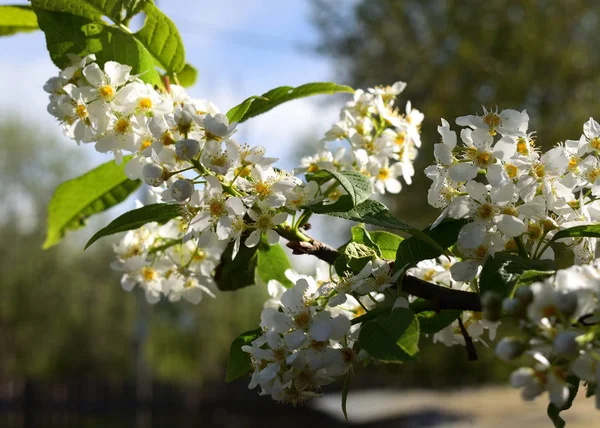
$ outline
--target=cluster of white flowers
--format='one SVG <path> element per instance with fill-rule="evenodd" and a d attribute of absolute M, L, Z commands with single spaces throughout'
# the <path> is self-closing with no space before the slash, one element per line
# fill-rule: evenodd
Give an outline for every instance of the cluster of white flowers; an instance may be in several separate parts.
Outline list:
<path fill-rule="evenodd" d="M 192 303 L 198 304 L 206 294 L 213 297 L 214 283 L 212 273 L 220 260 L 225 245 L 215 241 L 201 248 L 195 240 L 182 241 L 186 228 L 186 223 L 181 219 L 174 219 L 163 225 L 149 223 L 138 229 L 127 232 L 120 242 L 114 246 L 117 259 L 111 264 L 114 269 L 123 272 L 121 283 L 125 290 L 130 291 L 137 285 L 144 290 L 148 302 L 157 303 L 163 295 L 171 301 L 179 301 L 182 297 Z"/>
<path fill-rule="evenodd" d="M 410 101 L 406 105 L 404 115 L 398 111 L 395 98 L 406 88 L 405 82 L 398 82 L 391 86 L 370 88 L 366 91 L 357 90 L 352 101 L 345 104 L 340 113 L 340 120 L 332 126 L 320 142 L 317 153 L 302 159 L 300 168 L 295 171 L 313 173 L 321 169 L 342 171 L 355 170 L 370 178 L 376 192 L 383 194 L 387 192 L 397 195 L 401 190 L 402 186 L 398 178 L 402 177 L 407 184 L 411 184 L 414 173 L 413 162 L 421 145 L 420 127 L 424 117 L 422 113 L 412 107 Z M 328 143 L 343 139 L 349 143 L 350 150 L 343 146 L 330 150 Z M 328 198 L 332 200 L 341 195 L 342 189 L 337 189 Z"/>
<path fill-rule="evenodd" d="M 407 273 L 421 279 L 445 287 L 465 291 L 471 291 L 471 285 L 467 282 L 456 281 L 451 274 L 451 267 L 459 261 L 453 257 L 447 256 L 443 256 L 436 259 L 425 260 L 418 263 L 416 267 L 408 269 Z M 496 336 L 496 331 L 501 322 L 497 321 L 490 321 L 483 318 L 481 312 L 463 311 L 460 317 L 464 327 L 469 335 L 475 342 L 479 342 L 487 346 L 484 336 L 486 330 L 490 341 L 494 340 Z M 458 319 L 449 325 L 433 335 L 433 343 L 440 342 L 447 346 L 452 346 L 456 345 L 465 346 L 465 338 L 461 330 Z M 409 296 L 409 301 L 414 301 L 415 297 Z"/>
<path fill-rule="evenodd" d="M 464 127 L 460 133 L 460 145 L 456 134 L 444 119 L 438 129 L 443 141 L 434 146 L 436 164 L 427 168 L 425 172 L 433 182 L 427 195 L 430 205 L 444 210 L 432 227 L 436 227 L 444 218 L 467 219 L 471 221 L 460 230 L 457 246 L 464 259 L 452 266 L 451 272 L 454 280 L 467 281 L 474 279 L 488 256 L 500 251 L 513 251 L 526 252 L 533 258 L 554 258 L 552 250 L 547 244 L 558 229 L 586 223 L 597 222 L 600 218 L 600 202 L 595 200 L 600 191 L 600 125 L 591 118 L 584 126 L 584 133 L 579 140 L 568 140 L 543 154 L 535 147 L 533 135 L 527 131 L 529 117 L 525 111 L 505 110 L 500 112 L 484 110 L 484 115 L 459 117 L 455 123 Z M 577 264 L 593 261 L 596 238 L 571 238 L 561 241 L 572 245 Z"/>
<path fill-rule="evenodd" d="M 262 335 L 247 346 L 241 348 L 250 354 L 253 368 L 252 378 L 249 388 L 261 387 L 260 395 L 271 395 L 274 400 L 299 404 L 309 398 L 320 394 L 321 387 L 330 383 L 350 369 L 358 358 L 353 346 L 358 326 L 351 327 L 350 319 L 356 315 L 360 306 L 350 303 L 342 308 L 331 308 L 327 306 L 327 287 L 324 283 L 330 279 L 328 274 L 317 275 L 316 279 L 310 276 L 299 275 L 289 269 L 286 274 L 295 285 L 287 290 L 278 282 L 274 280 L 269 281 L 268 288 L 271 299 L 266 303 L 261 315 L 261 323 Z"/>
<path fill-rule="evenodd" d="M 511 376 L 512 386 L 522 388 L 522 397 L 526 400 L 532 400 L 548 390 L 550 401 L 560 409 L 569 397 L 569 386 L 583 381 L 594 387 L 600 382 L 600 341 L 598 335 L 598 324 L 600 313 L 600 259 L 590 264 L 573 266 L 567 269 L 557 271 L 555 275 L 541 282 L 537 282 L 528 287 L 521 287 L 516 290 L 514 298 L 504 300 L 503 307 L 506 313 L 519 320 L 520 328 L 524 337 L 505 337 L 496 346 L 496 355 L 507 362 L 525 353 L 533 357 L 533 367 L 523 367 L 515 371 Z M 596 393 L 596 405 L 600 410 L 600 397 Z"/>
<path fill-rule="evenodd" d="M 211 251 L 232 243 L 235 258 L 243 235 L 247 247 L 255 247 L 263 237 L 272 245 L 280 240 L 277 231 L 288 220 L 288 214 L 322 200 L 316 183 L 306 185 L 292 175 L 271 166 L 277 159 L 265 157 L 265 148 L 238 144 L 232 137 L 236 127 L 210 101 L 190 99 L 182 87 L 171 84 L 168 92 L 159 91 L 130 74 L 131 67 L 108 61 L 102 69 L 94 62 L 94 55 L 82 58 L 73 57 L 73 64 L 48 81 L 44 88 L 50 95 L 49 112 L 59 120 L 66 135 L 81 143 L 95 143 L 96 151 L 113 153 L 117 161 L 121 163 L 124 153 L 130 152 L 132 157 L 125 166 L 125 173 L 132 179 L 143 178 L 148 185 L 155 187 L 160 201 L 181 204 L 183 219 L 165 235 L 165 228 L 155 229 L 158 234 L 148 234 L 148 226 L 127 235 L 117 247 L 118 265 L 126 272 L 123 281 L 129 289 L 134 282 L 143 286 L 150 301 L 156 301 L 161 292 L 173 299 L 176 287 L 170 267 L 156 267 L 175 263 L 179 266 L 177 270 L 187 279 L 195 277 L 182 273 L 195 264 L 189 261 L 200 253 L 210 255 L 213 270 L 222 251 Z M 151 254 L 143 251 L 133 260 L 124 261 L 134 250 L 130 246 L 152 249 L 153 242 L 160 242 Z M 210 285 L 204 280 L 210 277 L 210 269 L 205 268 L 200 284 Z M 178 241 L 185 243 L 171 248 L 162 244 Z M 172 241 L 162 242 L 160 238 L 166 237 Z M 180 236 L 171 236 L 175 229 Z"/>

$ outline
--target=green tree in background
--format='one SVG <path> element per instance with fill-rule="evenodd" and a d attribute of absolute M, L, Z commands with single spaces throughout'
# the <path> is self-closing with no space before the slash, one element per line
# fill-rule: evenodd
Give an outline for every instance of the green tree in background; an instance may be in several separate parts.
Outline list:
<path fill-rule="evenodd" d="M 336 78 L 357 88 L 405 80 L 408 84 L 405 94 L 425 115 L 422 138 L 424 143 L 416 165 L 417 172 L 430 164 L 433 157 L 432 145 L 441 140 L 436 130 L 442 117 L 453 123 L 456 117 L 481 111 L 481 106 L 504 108 L 527 109 L 534 129 L 538 129 L 537 142 L 546 149 L 565 139 L 577 139 L 581 134 L 581 124 L 600 110 L 600 76 L 597 72 L 600 64 L 600 35 L 597 30 L 600 18 L 600 5 L 584 0 L 493 0 L 482 2 L 475 0 L 364 0 L 356 2 L 337 0 L 314 0 L 314 20 L 321 32 L 320 52 L 336 60 L 339 72 Z M 429 214 L 414 220 L 426 225 L 435 214 L 422 196 L 431 183 L 422 173 L 418 173 L 414 184 L 403 191 L 401 199 L 387 201 L 391 208 L 395 201 L 398 215 L 407 219 L 415 209 Z"/>

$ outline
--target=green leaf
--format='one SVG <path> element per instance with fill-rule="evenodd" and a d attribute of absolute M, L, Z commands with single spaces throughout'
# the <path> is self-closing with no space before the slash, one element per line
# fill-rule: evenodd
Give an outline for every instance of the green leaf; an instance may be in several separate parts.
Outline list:
<path fill-rule="evenodd" d="M 352 372 L 353 371 L 349 370 L 346 376 L 346 378 L 344 382 L 342 393 L 342 404 L 341 402 L 342 409 L 345 419 L 346 422 L 348 422 L 347 407 L 347 398 L 349 390 L 349 386 L 350 380 L 352 376 Z"/>
<path fill-rule="evenodd" d="M 186 65 L 185 60 L 185 52 L 183 42 L 175 24 L 161 11 L 151 2 L 147 2 L 143 8 L 143 12 L 147 15 L 143 27 L 133 35 L 147 50 L 156 60 L 156 64 L 168 73 L 176 73 L 182 71 Z"/>
<path fill-rule="evenodd" d="M 185 64 L 184 68 L 180 71 L 175 74 L 180 85 L 186 87 L 190 87 L 194 85 L 197 79 L 198 75 L 198 71 L 193 66 L 189 64 Z"/>
<path fill-rule="evenodd" d="M 371 182 L 365 175 L 355 171 L 345 171 L 339 172 L 326 170 L 322 169 L 312 174 L 306 174 L 307 181 L 315 181 L 321 185 L 327 181 L 334 180 L 343 187 L 347 194 L 340 197 L 339 200 L 332 204 L 326 205 L 321 204 L 310 206 L 311 210 L 316 213 L 327 213 L 343 211 L 347 211 L 366 201 L 371 197 L 373 190 Z"/>
<path fill-rule="evenodd" d="M 176 204 L 171 204 L 162 203 L 147 205 L 142 207 L 125 213 L 118 217 L 91 237 L 84 249 L 86 249 L 99 239 L 106 236 L 125 231 L 136 229 L 141 227 L 145 224 L 151 222 L 155 222 L 163 224 L 172 219 L 181 215 L 181 207 Z"/>
<path fill-rule="evenodd" d="M 545 271 L 535 270 L 525 270 L 519 277 L 517 281 L 516 286 L 529 285 L 535 282 L 542 281 L 547 278 L 555 274 L 554 270 Z"/>
<path fill-rule="evenodd" d="M 421 312 L 416 315 L 419 322 L 420 330 L 422 333 L 433 334 L 438 332 L 449 325 L 461 315 L 462 311 L 458 310 L 441 310 L 440 312 L 432 311 L 427 311 Z"/>
<path fill-rule="evenodd" d="M 589 225 L 584 225 L 576 226 L 559 231 L 553 236 L 552 241 L 556 241 L 563 238 L 574 237 L 591 237 L 600 238 L 600 224 L 593 224 Z"/>
<path fill-rule="evenodd" d="M 355 242 L 350 242 L 345 248 L 344 253 L 346 260 L 346 264 L 352 271 L 356 272 L 360 272 L 368 262 L 377 257 L 377 253 L 374 249 L 362 244 Z"/>
<path fill-rule="evenodd" d="M 40 28 L 44 31 L 48 50 L 54 63 L 61 69 L 71 64 L 68 54 L 83 55 L 94 53 L 100 66 L 111 60 L 132 66 L 132 74 L 139 74 L 141 79 L 151 84 L 162 85 L 161 79 L 155 67 L 157 65 L 169 73 L 179 72 L 185 67 L 185 56 L 181 38 L 174 24 L 150 1 L 144 2 L 143 7 L 146 17 L 143 27 L 137 33 L 133 33 L 121 24 L 113 25 L 103 20 L 103 15 L 118 23 L 121 19 L 122 0 L 32 0 L 32 6 L 37 16 Z"/>
<path fill-rule="evenodd" d="M 5 36 L 14 34 L 20 32 L 29 32 L 39 29 L 36 16 L 31 7 L 23 5 L 2 5 L 0 8 L 0 36 Z"/>
<path fill-rule="evenodd" d="M 441 252 L 444 250 L 438 243 L 427 234 L 419 230 L 413 226 L 402 220 L 395 218 L 386 206 L 375 200 L 370 199 L 365 201 L 348 211 L 342 212 L 328 212 L 327 215 L 354 221 L 406 232 L 424 241 Z"/>
<path fill-rule="evenodd" d="M 291 264 L 284 250 L 279 244 L 270 245 L 264 241 L 259 245 L 256 272 L 260 279 L 266 283 L 270 280 L 277 280 L 284 286 L 288 288 L 294 285 L 292 283 L 285 275 L 285 271 L 291 268 Z"/>
<path fill-rule="evenodd" d="M 221 262 L 217 267 L 215 273 L 215 282 L 220 291 L 234 291 L 241 288 L 255 284 L 255 271 L 258 261 L 258 245 L 250 249 L 241 243 L 238 254 L 232 260 L 233 248 L 234 244 L 232 241 L 227 247 L 221 258 Z"/>
<path fill-rule="evenodd" d="M 577 394 L 579 387 L 580 379 L 572 375 L 567 378 L 567 382 L 569 383 L 569 396 L 565 404 L 560 408 L 552 403 L 549 403 L 547 410 L 547 416 L 551 419 L 553 423 L 556 428 L 565 428 L 566 423 L 561 417 L 559 413 L 570 408 Z"/>
<path fill-rule="evenodd" d="M 551 271 L 555 270 L 555 265 L 553 260 L 527 260 L 514 253 L 500 252 L 488 258 L 483 267 L 480 278 L 479 286 L 481 295 L 488 291 L 493 291 L 497 293 L 502 297 L 507 297 L 512 296 L 514 289 L 519 278 L 525 271 L 533 270 L 544 271 Z"/>
<path fill-rule="evenodd" d="M 403 239 L 402 237 L 386 231 L 370 231 L 369 233 L 372 240 L 377 246 L 380 250 L 382 258 L 388 260 L 394 260 L 396 257 L 396 253 L 399 246 Z"/>
<path fill-rule="evenodd" d="M 361 348 L 367 351 L 372 357 L 384 362 L 403 362 L 417 359 L 418 353 L 419 327 L 419 322 L 411 310 L 403 308 L 397 308 L 389 313 L 381 315 L 371 321 L 365 322 L 362 326 L 359 335 L 359 341 Z"/>
<path fill-rule="evenodd" d="M 331 82 L 318 82 L 301 85 L 297 87 L 285 86 L 276 88 L 260 96 L 256 96 L 250 97 L 228 111 L 227 116 L 230 122 L 243 122 L 251 118 L 264 113 L 285 102 L 314 95 L 325 94 L 331 94 L 341 92 L 355 92 L 350 86 L 339 85 Z"/>
<path fill-rule="evenodd" d="M 114 61 L 132 66 L 132 74 L 139 74 L 141 79 L 154 85 L 162 85 L 161 78 L 155 68 L 154 59 L 139 41 L 130 34 L 118 28 L 111 27 L 99 22 L 83 17 L 60 12 L 38 9 L 34 7 L 40 27 L 45 32 L 47 48 L 54 63 L 61 69 L 72 64 L 67 54 L 74 54 L 81 57 L 92 53 L 96 55 L 98 64 L 102 67 L 105 62 Z"/>
<path fill-rule="evenodd" d="M 426 235 L 438 244 L 437 248 L 433 246 L 416 236 L 411 237 L 404 240 L 398 246 L 394 268 L 396 271 L 407 266 L 413 266 L 423 260 L 433 259 L 442 255 L 440 248 L 445 249 L 453 245 L 457 241 L 459 232 L 466 222 L 465 220 L 448 220 L 443 222 L 433 229 L 427 228 L 422 233 Z"/>
<path fill-rule="evenodd" d="M 230 348 L 226 378 L 226 382 L 229 383 L 246 375 L 251 369 L 251 364 L 250 355 L 242 350 L 242 346 L 249 345 L 255 340 L 262 335 L 261 329 L 254 329 L 241 334 L 233 341 Z"/>
<path fill-rule="evenodd" d="M 369 233 L 364 227 L 364 225 L 360 224 L 362 225 L 355 226 L 351 228 L 352 240 L 349 242 L 355 242 L 366 246 L 374 250 L 377 256 L 377 257 L 381 257 L 381 251 L 378 246 L 373 240 Z"/>
<path fill-rule="evenodd" d="M 137 180 L 133 181 L 127 178 L 124 172 L 125 159 L 121 165 L 117 165 L 112 161 L 106 163 L 77 178 L 62 183 L 56 190 L 53 195 L 48 208 L 47 236 L 42 248 L 46 249 L 58 243 L 64 236 L 67 230 L 75 230 L 83 227 L 90 216 L 104 211 L 116 205 L 124 200 L 140 186 L 141 182 Z"/>

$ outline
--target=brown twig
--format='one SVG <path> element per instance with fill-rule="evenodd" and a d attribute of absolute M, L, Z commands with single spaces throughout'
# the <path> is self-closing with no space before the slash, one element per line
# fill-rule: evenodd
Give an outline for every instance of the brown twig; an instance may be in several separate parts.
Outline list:
<path fill-rule="evenodd" d="M 448 309 L 459 310 L 467 310 L 480 312 L 482 308 L 479 294 L 475 293 L 452 289 L 434 284 L 420 279 L 410 275 L 404 275 L 401 279 L 401 290 L 407 293 L 436 303 L 436 310 Z M 293 254 L 305 254 L 314 256 L 333 265 L 340 254 L 335 248 L 309 237 L 310 241 L 300 241 L 290 240 L 286 245 L 293 250 Z"/>
<path fill-rule="evenodd" d="M 478 360 L 477 352 L 472 339 L 466 329 L 463 323 L 461 318 L 459 316 L 458 321 L 460 329 L 465 341 L 465 345 L 468 356 L 468 361 L 474 361 Z"/>

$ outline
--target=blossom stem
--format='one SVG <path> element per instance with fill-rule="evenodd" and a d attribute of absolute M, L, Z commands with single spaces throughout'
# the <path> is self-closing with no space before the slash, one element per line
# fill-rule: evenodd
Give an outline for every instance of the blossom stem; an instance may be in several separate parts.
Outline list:
<path fill-rule="evenodd" d="M 514 238 L 516 244 L 518 249 L 518 251 L 521 256 L 526 259 L 530 259 L 529 253 L 528 252 L 520 236 Z"/>

